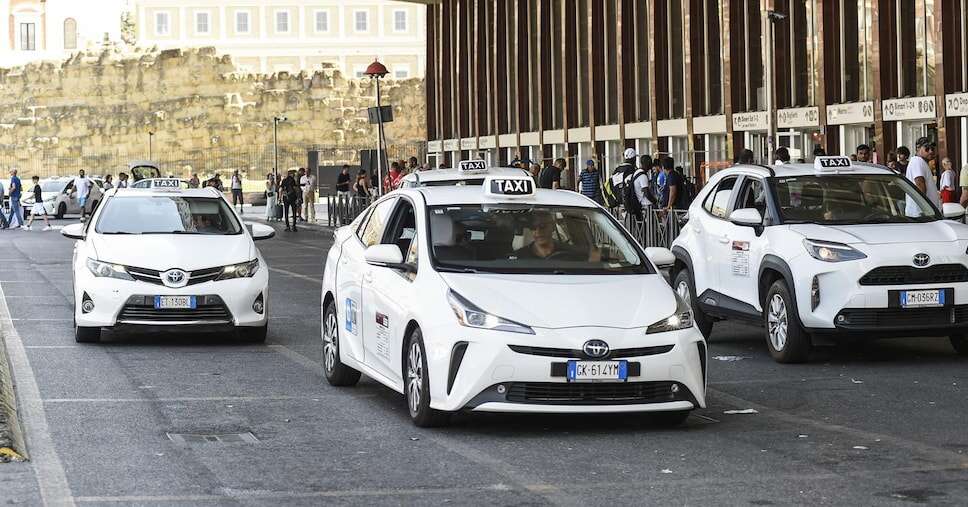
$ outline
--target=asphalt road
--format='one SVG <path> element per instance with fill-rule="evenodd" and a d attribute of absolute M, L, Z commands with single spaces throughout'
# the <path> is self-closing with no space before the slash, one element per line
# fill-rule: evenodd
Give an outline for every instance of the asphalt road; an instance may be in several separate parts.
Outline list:
<path fill-rule="evenodd" d="M 695 412 L 682 429 L 655 430 L 636 416 L 515 416 L 462 414 L 446 429 L 421 430 L 411 426 L 403 398 L 365 378 L 356 388 L 332 389 L 322 377 L 319 331 L 319 282 L 330 233 L 304 231 L 259 243 L 271 269 L 271 326 L 267 345 L 242 345 L 214 337 L 108 335 L 104 344 L 75 345 L 71 329 L 70 242 L 55 232 L 4 231 L 0 233 L 0 284 L 16 336 L 5 336 L 12 355 L 23 354 L 18 389 L 33 461 L 0 465 L 0 503 L 187 504 L 240 505 L 394 504 L 523 505 L 827 504 L 846 505 L 926 503 L 964 505 L 968 496 L 968 361 L 955 356 L 944 339 L 909 339 L 819 350 L 810 365 L 777 365 L 767 356 L 760 329 L 737 325 L 718 326 L 710 343 L 710 407 Z M 223 435 L 221 441 L 173 442 L 167 434 Z M 232 442 L 229 435 L 248 432 L 256 438 Z M 746 408 L 757 414 L 725 414 Z"/>

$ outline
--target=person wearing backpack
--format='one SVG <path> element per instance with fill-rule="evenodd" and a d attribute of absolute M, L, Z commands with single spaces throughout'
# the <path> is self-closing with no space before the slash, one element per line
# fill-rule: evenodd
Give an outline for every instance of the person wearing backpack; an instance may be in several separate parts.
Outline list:
<path fill-rule="evenodd" d="M 625 185 L 625 204 L 626 210 L 639 220 L 643 220 L 645 213 L 658 204 L 655 194 L 652 189 L 652 185 L 646 168 L 639 168 L 630 176 Z"/>

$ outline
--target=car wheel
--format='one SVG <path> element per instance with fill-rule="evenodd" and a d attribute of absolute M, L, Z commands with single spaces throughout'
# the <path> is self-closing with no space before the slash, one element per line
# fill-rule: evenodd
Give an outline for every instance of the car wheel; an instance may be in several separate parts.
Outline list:
<path fill-rule="evenodd" d="M 673 411 L 655 412 L 647 413 L 647 421 L 652 425 L 659 427 L 670 428 L 680 426 L 688 417 L 691 411 L 692 410 L 681 410 L 677 411 Z"/>
<path fill-rule="evenodd" d="M 968 337 L 963 334 L 957 334 L 949 336 L 950 343 L 958 355 L 964 356 L 968 356 Z"/>
<path fill-rule="evenodd" d="M 75 341 L 78 343 L 96 343 L 100 341 L 101 329 L 100 327 L 81 327 L 75 325 Z"/>
<path fill-rule="evenodd" d="M 360 372 L 347 366 L 341 362 L 339 344 L 339 326 L 336 314 L 335 303 L 331 302 L 324 311 L 323 335 L 324 349 L 324 374 L 329 384 L 333 386 L 352 386 L 357 384 L 361 376 Z"/>
<path fill-rule="evenodd" d="M 55 218 L 58 219 L 62 219 L 66 213 L 67 209 L 66 204 L 62 202 L 58 205 L 57 210 L 55 214 Z"/>
<path fill-rule="evenodd" d="M 419 427 L 433 427 L 448 424 L 450 413 L 430 409 L 429 380 L 425 349 L 422 338 L 422 333 L 418 327 L 410 334 L 405 362 L 405 384 L 404 389 L 411 418 L 414 424 Z"/>
<path fill-rule="evenodd" d="M 695 288 L 690 271 L 686 268 L 679 271 L 676 275 L 673 282 L 673 286 L 677 294 L 682 298 L 689 303 L 692 309 L 694 321 L 704 337 L 708 339 L 711 333 L 713 325 L 713 319 L 706 315 L 700 307 L 695 292 Z"/>
<path fill-rule="evenodd" d="M 778 280 L 772 285 L 767 293 L 764 314 L 767 342 L 770 354 L 778 363 L 800 363 L 807 362 L 811 348 L 811 340 L 809 335 L 802 327 L 795 302 L 785 280 Z"/>
<path fill-rule="evenodd" d="M 236 335 L 238 340 L 247 343 L 264 343 L 267 337 L 268 325 L 256 327 L 240 327 L 236 328 Z"/>

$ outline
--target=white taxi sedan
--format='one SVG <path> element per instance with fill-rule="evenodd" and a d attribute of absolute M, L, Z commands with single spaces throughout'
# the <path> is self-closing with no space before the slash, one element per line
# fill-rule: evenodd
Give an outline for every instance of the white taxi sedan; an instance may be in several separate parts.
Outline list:
<path fill-rule="evenodd" d="M 103 328 L 143 330 L 176 330 L 181 332 L 234 331 L 243 341 L 260 342 L 265 340 L 268 323 L 268 267 L 253 241 L 273 237 L 274 229 L 261 224 L 243 224 L 222 195 L 213 189 L 182 190 L 175 179 L 168 188 L 142 189 L 115 189 L 108 192 L 103 203 L 88 222 L 66 226 L 61 234 L 76 241 L 73 262 L 73 273 L 75 337 L 77 342 L 98 342 Z"/>
<path fill-rule="evenodd" d="M 363 373 L 405 395 L 414 424 L 428 426 L 446 423 L 449 414 L 458 410 L 537 413 L 650 412 L 657 423 L 678 424 L 705 402 L 706 345 L 694 324 L 688 304 L 677 296 L 644 251 L 604 209 L 577 193 L 535 189 L 531 177 L 488 177 L 482 186 L 425 187 L 395 191 L 376 202 L 351 224 L 339 229 L 325 264 L 322 298 L 324 371 L 331 385 L 353 386 Z M 648 251 L 660 265 L 674 261 L 668 249 Z"/>
<path fill-rule="evenodd" d="M 482 185 L 486 177 L 491 176 L 501 177 L 512 176 L 529 176 L 528 172 L 519 168 L 488 167 L 484 160 L 467 160 L 459 163 L 457 168 L 412 172 L 403 177 L 401 188 L 413 188 L 431 186 Z"/>

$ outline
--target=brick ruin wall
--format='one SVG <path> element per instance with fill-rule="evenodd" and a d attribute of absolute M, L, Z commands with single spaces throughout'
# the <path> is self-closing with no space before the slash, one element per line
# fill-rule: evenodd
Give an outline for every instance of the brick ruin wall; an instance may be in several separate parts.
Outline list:
<path fill-rule="evenodd" d="M 367 108 L 376 104 L 372 80 L 347 79 L 331 68 L 309 74 L 242 75 L 237 72 L 229 56 L 217 56 L 212 48 L 184 50 L 150 51 L 124 54 L 109 49 L 99 54 L 80 54 L 61 64 L 46 63 L 0 70 L 0 171 L 17 166 L 23 175 L 38 174 L 42 176 L 73 174 L 81 167 L 93 174 L 118 173 L 128 161 L 148 157 L 148 132 L 152 131 L 152 155 L 171 173 L 226 171 L 237 168 L 247 172 L 264 173 L 271 169 L 273 116 L 286 116 L 288 121 L 279 125 L 280 169 L 305 164 L 307 148 L 321 146 L 323 162 L 333 163 L 358 160 L 357 150 L 376 146 L 376 130 L 367 120 Z M 423 80 L 385 81 L 381 86 L 385 103 L 394 105 L 394 121 L 385 128 L 390 155 L 419 150 L 419 142 L 425 139 L 425 105 Z"/>

